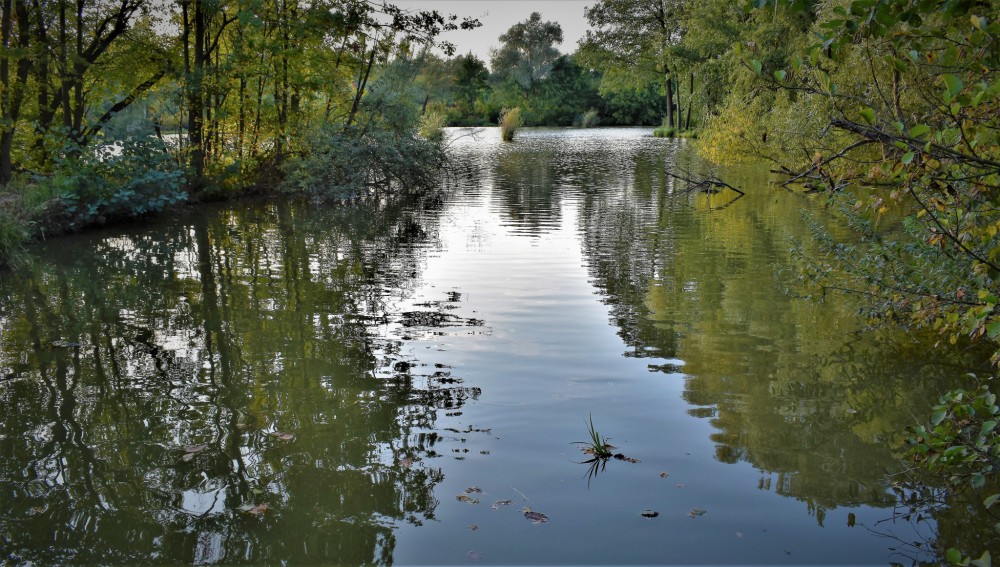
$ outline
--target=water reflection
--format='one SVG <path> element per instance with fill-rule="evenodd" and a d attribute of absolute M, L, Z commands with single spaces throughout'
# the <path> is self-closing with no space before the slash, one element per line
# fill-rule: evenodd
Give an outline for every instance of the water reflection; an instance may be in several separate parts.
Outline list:
<path fill-rule="evenodd" d="M 472 136 L 453 140 L 454 158 L 439 194 L 339 208 L 255 203 L 194 213 L 191 217 L 49 243 L 24 277 L 0 282 L 0 396 L 7 411 L 0 440 L 0 531 L 14 563 L 469 563 L 695 563 L 870 562 L 892 557 L 891 544 L 868 533 L 869 527 L 900 538 L 897 523 L 876 523 L 899 512 L 899 489 L 885 483 L 886 474 L 901 469 L 900 434 L 975 356 L 971 353 L 930 351 L 920 337 L 862 334 L 853 305 L 836 296 L 820 302 L 798 298 L 790 246 L 810 244 L 803 209 L 826 221 L 821 201 L 768 186 L 766 172 L 751 168 L 716 172 L 748 195 L 694 193 L 668 173 L 679 165 L 694 175 L 708 173 L 682 141 L 659 141 L 634 130 L 526 130 L 514 145 Z M 975 508 L 944 493 L 948 503 L 915 529 L 922 539 L 936 519 L 947 542 L 987 541 L 988 523 L 969 519 Z M 589 463 L 577 449 L 588 415 L 625 457 Z M 517 511 L 527 504 L 551 520 L 537 527 Z"/>
<path fill-rule="evenodd" d="M 55 241 L 23 279 L 3 281 L 1 394 L 6 412 L 0 457 L 5 547 L 19 563 L 128 563 L 153 559 L 167 563 L 258 562 L 278 557 L 292 562 L 391 563 L 396 522 L 420 523 L 435 516 L 433 489 L 443 472 L 427 463 L 437 437 L 424 431 L 434 423 L 436 408 L 456 408 L 480 392 L 445 380 L 420 380 L 398 353 L 399 342 L 383 331 L 388 324 L 417 331 L 440 326 L 434 305 L 399 322 L 388 305 L 406 295 L 419 273 L 433 209 L 413 202 L 315 213 L 312 205 L 278 206 L 263 204 L 201 214 L 184 223 L 167 223 L 133 234 L 94 235 L 69 247 Z"/>

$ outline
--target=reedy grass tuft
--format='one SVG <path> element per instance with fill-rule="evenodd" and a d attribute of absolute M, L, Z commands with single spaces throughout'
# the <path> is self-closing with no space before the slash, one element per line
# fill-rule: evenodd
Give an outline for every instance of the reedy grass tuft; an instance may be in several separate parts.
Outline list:
<path fill-rule="evenodd" d="M 586 453 L 592 455 L 595 459 L 606 460 L 613 456 L 612 450 L 615 447 L 608 443 L 608 438 L 601 435 L 594 427 L 591 414 L 588 421 L 588 429 L 589 441 L 582 441 L 574 442 L 574 444 L 582 445 L 581 450 Z"/>
<path fill-rule="evenodd" d="M 523 124 L 523 119 L 521 115 L 521 111 L 519 107 L 515 107 L 510 109 L 503 109 L 500 114 L 499 123 L 501 131 L 501 137 L 503 141 L 512 141 L 516 132 Z"/>

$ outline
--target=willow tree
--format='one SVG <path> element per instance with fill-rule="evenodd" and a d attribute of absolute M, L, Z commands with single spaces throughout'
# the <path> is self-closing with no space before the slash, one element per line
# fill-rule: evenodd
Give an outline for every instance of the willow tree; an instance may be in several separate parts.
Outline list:
<path fill-rule="evenodd" d="M 585 15 L 591 27 L 581 41 L 579 55 L 583 63 L 604 71 L 603 89 L 613 91 L 623 87 L 642 88 L 651 83 L 662 83 L 666 96 L 664 115 L 666 124 L 676 127 L 679 122 L 675 119 L 673 82 L 674 62 L 671 49 L 681 42 L 684 32 L 681 22 L 685 0 L 601 0 L 586 9 Z"/>

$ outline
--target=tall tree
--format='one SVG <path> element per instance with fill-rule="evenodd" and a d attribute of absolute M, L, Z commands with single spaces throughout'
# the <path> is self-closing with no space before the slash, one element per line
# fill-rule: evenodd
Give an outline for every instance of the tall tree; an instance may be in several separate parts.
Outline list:
<path fill-rule="evenodd" d="M 493 71 L 499 78 L 512 80 L 519 84 L 529 96 L 535 94 L 538 82 L 548 76 L 561 54 L 554 46 L 563 42 L 563 33 L 559 23 L 550 21 L 542 21 L 540 13 L 534 11 L 527 20 L 514 25 L 505 33 L 499 37 L 502 46 L 491 53 L 491 62 Z"/>
<path fill-rule="evenodd" d="M 680 42 L 683 36 L 681 21 L 685 0 L 601 0 L 596 4 L 587 8 L 585 14 L 591 28 L 580 42 L 580 58 L 583 63 L 605 71 L 603 89 L 615 90 L 621 87 L 643 87 L 652 82 L 661 82 L 666 95 L 664 115 L 668 125 L 676 126 L 672 77 L 672 48 Z"/>

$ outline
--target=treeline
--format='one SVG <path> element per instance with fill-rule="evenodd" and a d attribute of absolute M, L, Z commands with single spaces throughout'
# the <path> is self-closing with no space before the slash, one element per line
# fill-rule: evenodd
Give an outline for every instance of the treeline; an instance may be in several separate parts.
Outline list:
<path fill-rule="evenodd" d="M 520 108 L 525 124 L 555 126 L 634 125 L 658 125 L 661 121 L 665 97 L 658 85 L 632 85 L 616 89 L 602 89 L 605 72 L 581 62 L 582 54 L 562 54 L 556 46 L 563 44 L 563 32 L 557 22 L 543 20 L 537 11 L 499 37 L 500 46 L 492 53 L 489 64 L 471 53 L 447 59 L 426 50 L 408 60 L 416 70 L 413 96 L 423 112 L 439 115 L 447 125 L 458 126 L 496 125 L 503 108 Z"/>
<path fill-rule="evenodd" d="M 278 184 L 292 190 L 349 192 L 394 181 L 419 181 L 425 167 L 440 157 L 432 147 L 413 137 L 420 116 L 386 69 L 402 55 L 435 44 L 450 53 L 454 46 L 436 41 L 441 31 L 476 28 L 480 23 L 430 11 L 406 12 L 391 4 L 357 0 L 123 0 L 0 0 L 0 256 L 6 256 L 31 234 L 81 226 L 114 218 L 140 215 L 186 199 L 220 197 Z"/>

